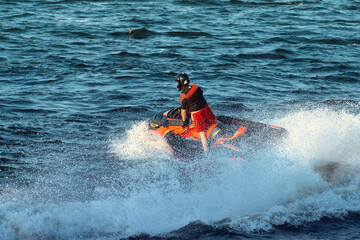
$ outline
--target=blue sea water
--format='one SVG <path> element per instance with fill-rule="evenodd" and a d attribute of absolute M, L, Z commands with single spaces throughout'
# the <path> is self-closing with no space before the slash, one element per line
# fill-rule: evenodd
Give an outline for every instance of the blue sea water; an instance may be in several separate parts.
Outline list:
<path fill-rule="evenodd" d="M 360 227 L 360 0 L 306 0 L 300 1 L 278 0 L 171 0 L 167 1 L 75 0 L 0 0 L 0 239 L 266 239 L 360 239 Z M 188 73 L 192 81 L 203 88 L 207 101 L 215 114 L 239 117 L 281 126 L 288 130 L 289 136 L 279 145 L 263 149 L 241 149 L 248 157 L 243 161 L 232 161 L 223 154 L 214 159 L 195 159 L 185 162 L 174 157 L 163 140 L 147 131 L 147 120 L 157 113 L 179 105 L 179 97 L 173 77 L 180 72 Z"/>

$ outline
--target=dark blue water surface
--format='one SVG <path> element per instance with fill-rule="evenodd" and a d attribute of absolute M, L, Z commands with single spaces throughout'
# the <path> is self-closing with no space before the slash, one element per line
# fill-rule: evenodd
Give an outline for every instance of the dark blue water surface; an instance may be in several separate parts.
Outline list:
<path fill-rule="evenodd" d="M 275 0 L 171 0 L 167 1 L 37 0 L 1 0 L 0 6 L 0 239 L 252 239 L 356 239 L 360 238 L 360 12 L 360 0 L 311 0 L 297 1 Z M 164 140 L 147 132 L 147 120 L 157 113 L 179 105 L 179 97 L 173 77 L 180 72 L 188 73 L 192 81 L 203 88 L 207 100 L 215 114 L 235 116 L 281 126 L 289 130 L 289 136 L 281 144 L 264 149 L 241 149 L 248 156 L 245 161 L 232 161 L 222 154 L 213 159 L 197 159 L 187 162 L 174 158 Z"/>

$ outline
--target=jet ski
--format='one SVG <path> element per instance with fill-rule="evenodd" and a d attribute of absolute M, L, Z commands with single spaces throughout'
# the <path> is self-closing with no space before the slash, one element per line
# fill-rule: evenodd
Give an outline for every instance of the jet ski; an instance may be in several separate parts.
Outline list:
<path fill-rule="evenodd" d="M 266 124 L 228 116 L 216 116 L 216 122 L 206 131 L 210 153 L 221 149 L 231 154 L 235 158 L 240 158 L 240 153 L 242 148 L 247 147 L 257 148 L 267 144 L 274 144 L 288 135 L 287 130 L 281 127 Z M 174 108 L 163 112 L 159 113 L 149 120 L 149 129 L 150 131 L 163 137 L 171 148 L 176 156 L 181 157 L 191 157 L 205 154 L 204 153 L 199 134 L 195 129 L 194 124 L 190 122 L 187 126 L 183 128 L 183 122 L 181 116 L 181 112 L 180 108 Z"/>

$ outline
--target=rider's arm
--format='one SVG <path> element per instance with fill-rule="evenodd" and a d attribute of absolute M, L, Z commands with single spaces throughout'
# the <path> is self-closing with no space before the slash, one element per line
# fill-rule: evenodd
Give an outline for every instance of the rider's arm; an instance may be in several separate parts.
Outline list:
<path fill-rule="evenodd" d="M 187 109 L 186 111 L 187 105 L 187 99 L 185 94 L 183 93 L 181 93 L 180 96 L 181 112 L 181 116 L 183 121 L 185 121 L 187 117 Z"/>
<path fill-rule="evenodd" d="M 181 109 L 181 112 L 182 120 L 185 121 L 187 116 L 187 112 L 186 109 Z"/>

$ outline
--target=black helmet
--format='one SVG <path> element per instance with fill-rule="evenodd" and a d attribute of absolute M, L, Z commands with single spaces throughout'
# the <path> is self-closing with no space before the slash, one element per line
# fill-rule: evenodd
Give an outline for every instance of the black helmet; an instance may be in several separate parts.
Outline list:
<path fill-rule="evenodd" d="M 183 73 L 181 73 L 176 76 L 175 81 L 178 82 L 177 90 L 180 91 L 184 86 L 189 84 L 190 83 L 190 79 L 187 74 Z"/>

